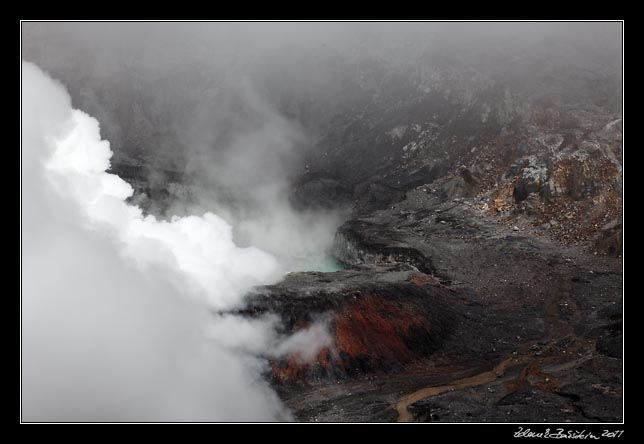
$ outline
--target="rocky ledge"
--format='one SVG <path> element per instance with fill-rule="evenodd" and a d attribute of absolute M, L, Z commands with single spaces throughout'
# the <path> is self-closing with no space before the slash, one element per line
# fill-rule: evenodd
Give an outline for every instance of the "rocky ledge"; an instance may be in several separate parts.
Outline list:
<path fill-rule="evenodd" d="M 295 355 L 271 361 L 272 372 L 268 376 L 298 420 L 307 421 L 557 422 L 620 421 L 622 417 L 622 288 L 621 259 L 595 255 L 551 240 L 536 228 L 507 227 L 479 207 L 477 199 L 459 198 L 448 202 L 420 186 L 394 206 L 348 222 L 338 229 L 334 254 L 348 269 L 333 273 L 294 273 L 278 284 L 259 288 L 250 296 L 245 315 L 278 314 L 287 333 L 298 331 L 317 321 L 326 323 L 332 343 L 318 352 L 312 362 Z"/>

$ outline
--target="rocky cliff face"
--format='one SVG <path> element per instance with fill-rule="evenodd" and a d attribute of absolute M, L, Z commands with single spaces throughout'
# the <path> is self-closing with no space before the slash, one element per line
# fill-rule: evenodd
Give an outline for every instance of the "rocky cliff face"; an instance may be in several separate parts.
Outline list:
<path fill-rule="evenodd" d="M 279 285 L 262 288 L 249 298 L 249 315 L 271 312 L 280 315 L 289 331 L 296 331 L 323 317 L 328 324 L 334 342 L 312 362 L 302 363 L 294 356 L 273 362 L 272 380 L 300 420 L 341 421 L 551 421 L 618 421 L 621 417 L 622 289 L 620 260 L 588 254 L 575 245 L 567 246 L 546 237 L 543 228 L 512 229 L 480 206 L 477 198 L 442 199 L 440 192 L 425 191 L 421 186 L 396 205 L 345 223 L 338 231 L 335 255 L 351 268 L 337 273 L 292 273 Z"/>
<path fill-rule="evenodd" d="M 258 288 L 249 297 L 243 315 L 278 314 L 287 334 L 323 320 L 333 340 L 309 362 L 296 355 L 272 360 L 269 378 L 299 420 L 316 421 L 556 422 L 617 421 L 622 420 L 622 251 L 623 142 L 621 45 L 615 29 L 581 28 L 566 33 L 560 30 L 529 44 L 500 33 L 498 41 L 446 38 L 438 44 L 405 45 L 403 41 L 384 39 L 377 51 L 303 51 L 278 57 L 281 67 L 263 71 L 263 61 L 277 56 L 269 51 L 256 62 L 255 80 L 274 109 L 297 122 L 310 137 L 297 168 L 289 172 L 290 200 L 298 209 L 350 207 L 352 212 L 337 231 L 333 254 L 346 268 L 335 273 L 293 273 L 279 284 Z M 237 120 L 209 112 L 218 99 L 240 116 L 245 111 L 233 94 L 220 93 L 222 73 L 202 65 L 180 64 L 178 69 L 140 70 L 134 57 L 126 74 L 127 95 L 109 95 L 97 76 L 79 77 L 37 45 L 29 50 L 32 58 L 71 86 L 75 104 L 99 118 L 117 153 L 114 171 L 135 183 L 139 199 L 151 211 L 159 212 L 176 199 L 190 199 L 195 180 L 177 155 L 165 162 L 154 156 L 157 141 L 189 153 L 194 138 L 183 137 L 192 130 L 221 125 L 234 131 Z M 202 115 L 198 126 L 187 116 Z M 226 132 L 213 140 L 227 142 Z"/>
<path fill-rule="evenodd" d="M 268 310 L 279 314 L 293 325 L 313 313 L 325 311 L 335 344 L 313 363 L 301 365 L 291 358 L 273 364 L 274 383 L 301 420 L 423 421 L 613 421 L 621 419 L 621 260 L 621 238 L 622 178 L 621 113 L 607 104 L 620 89 L 590 91 L 591 83 L 559 96 L 556 92 L 570 79 L 555 79 L 527 89 L 506 80 L 514 74 L 462 70 L 439 62 L 424 64 L 394 89 L 373 74 L 365 85 L 375 91 L 372 101 L 336 117 L 308 158 L 304 173 L 295 184 L 294 200 L 304 206 L 330 206 L 342 201 L 352 204 L 353 216 L 337 230 L 334 255 L 351 270 L 328 275 L 300 275 L 288 277 L 281 285 L 264 289 Z M 308 305 L 331 299 L 334 307 L 313 309 Z M 310 297 L 294 297 L 312 287 L 318 288 Z M 538 65 L 532 75 L 544 75 Z"/>
<path fill-rule="evenodd" d="M 540 226 L 561 242 L 587 245 L 599 254 L 620 255 L 620 235 L 607 235 L 606 230 L 615 231 L 621 217 L 622 169 L 621 113 L 617 107 L 599 106 L 622 94 L 619 88 L 596 91 L 590 79 L 566 95 L 556 95 L 566 78 L 552 79 L 550 83 L 530 83 L 531 89 L 509 83 L 512 71 L 501 74 L 469 70 L 461 71 L 450 65 L 429 61 L 417 68 L 417 78 L 410 74 L 405 87 L 387 88 L 386 81 L 379 87 L 381 92 L 370 104 L 339 116 L 310 154 L 305 172 L 296 183 L 295 199 L 304 204 L 328 205 L 324 196 L 332 195 L 352 203 L 358 215 L 385 208 L 405 199 L 405 193 L 421 185 L 442 191 L 444 199 L 477 197 L 481 206 L 508 224 Z M 531 76 L 539 79 L 547 69 L 537 66 Z M 607 243 L 603 241 L 607 236 L 614 240 Z M 575 71 L 566 75 L 580 75 Z"/>
<path fill-rule="evenodd" d="M 333 255 L 348 268 L 337 273 L 293 273 L 280 284 L 258 289 L 249 299 L 246 315 L 277 314 L 284 321 L 285 333 L 295 332 L 323 318 L 334 341 L 311 362 L 294 355 L 271 362 L 272 373 L 267 375 L 299 420 L 314 421 L 564 422 L 619 421 L 622 417 L 622 271 L 622 123 L 620 111 L 604 104 L 619 90 L 590 91 L 588 86 L 560 97 L 554 94 L 561 86 L 555 81 L 528 90 L 507 85 L 505 77 L 430 62 L 397 76 L 378 64 L 364 68 L 358 89 L 373 93 L 369 100 L 347 105 L 320 130 L 322 137 L 307 155 L 302 173 L 293 180 L 292 202 L 303 209 L 351 205 L 353 213 L 337 232 Z"/>

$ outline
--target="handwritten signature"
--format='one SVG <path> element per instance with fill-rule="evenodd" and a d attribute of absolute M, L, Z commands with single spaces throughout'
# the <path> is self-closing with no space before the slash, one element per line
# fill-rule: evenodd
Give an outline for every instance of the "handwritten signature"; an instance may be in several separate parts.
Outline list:
<path fill-rule="evenodd" d="M 544 432 L 534 432 L 528 428 L 519 427 L 518 431 L 514 433 L 514 438 L 534 438 L 557 439 L 590 439 L 613 438 L 618 438 L 623 434 L 624 430 L 614 430 L 616 431 L 603 430 L 601 435 L 598 436 L 591 432 L 586 432 L 586 430 L 566 430 L 562 428 L 558 428 L 553 431 L 548 427 Z"/>

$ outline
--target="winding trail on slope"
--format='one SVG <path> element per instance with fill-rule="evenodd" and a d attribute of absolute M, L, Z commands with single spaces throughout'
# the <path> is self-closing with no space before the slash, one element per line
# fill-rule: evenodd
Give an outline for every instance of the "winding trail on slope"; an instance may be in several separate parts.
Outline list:
<path fill-rule="evenodd" d="M 396 405 L 396 409 L 398 413 L 398 422 L 409 422 L 413 421 L 414 417 L 408 410 L 408 406 L 422 399 L 433 396 L 452 390 L 458 390 L 484 384 L 495 380 L 503 375 L 506 369 L 512 360 L 517 358 L 510 357 L 504 360 L 497 365 L 491 370 L 466 378 L 460 379 L 449 385 L 426 387 L 410 394 L 400 399 Z"/>
<path fill-rule="evenodd" d="M 425 387 L 401 398 L 396 405 L 396 410 L 398 414 L 397 422 L 410 422 L 415 419 L 413 414 L 408 410 L 408 406 L 420 400 L 452 390 L 459 390 L 484 384 L 489 383 L 502 376 L 511 362 L 515 364 L 521 364 L 527 361 L 532 363 L 534 359 L 525 352 L 526 346 L 525 344 L 522 352 L 517 355 L 507 358 L 498 364 L 491 370 L 477 374 L 473 376 L 457 380 L 448 385 Z M 558 305 L 561 301 L 564 294 L 571 284 L 566 283 L 562 276 L 558 274 L 557 283 L 544 302 L 546 318 L 549 326 L 548 339 L 551 344 L 564 337 L 571 335 L 576 338 L 572 326 L 578 321 L 579 317 L 576 311 L 573 319 L 566 321 L 560 318 L 558 311 Z M 577 308 L 576 303 L 572 307 Z"/>

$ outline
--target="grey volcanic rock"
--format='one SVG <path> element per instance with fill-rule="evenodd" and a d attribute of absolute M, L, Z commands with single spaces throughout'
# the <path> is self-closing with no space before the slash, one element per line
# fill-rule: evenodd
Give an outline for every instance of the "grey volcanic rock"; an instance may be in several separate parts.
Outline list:
<path fill-rule="evenodd" d="M 435 270 L 430 258 L 426 257 L 417 249 L 400 239 L 398 234 L 385 224 L 378 224 L 362 220 L 354 220 L 346 223 L 339 228 L 335 238 L 333 253 L 338 260 L 348 265 L 371 264 L 381 265 L 386 264 L 407 263 L 413 266 L 419 271 L 429 274 L 433 274 Z"/>
<path fill-rule="evenodd" d="M 602 227 L 601 231 L 597 235 L 595 241 L 595 246 L 596 250 L 601 251 L 606 254 L 614 256 L 617 256 L 621 254 L 623 247 L 622 221 L 619 219 L 615 219 Z"/>
<path fill-rule="evenodd" d="M 346 223 L 338 230 L 335 255 L 353 268 L 333 273 L 294 273 L 277 285 L 260 288 L 249 300 L 247 315 L 255 316 L 269 312 L 280 316 L 288 333 L 325 318 L 334 341 L 312 364 L 299 364 L 294 357 L 273 361 L 271 380 L 299 420 L 346 421 L 394 420 L 478 422 L 483 421 L 615 421 L 621 419 L 621 264 L 614 259 L 591 255 L 541 237 L 536 230 L 513 231 L 480 209 L 477 199 L 444 200 L 421 188 L 407 193 L 406 199 L 395 206 Z M 590 389 L 573 393 L 562 389 L 582 379 Z"/>
<path fill-rule="evenodd" d="M 494 325 L 500 322 L 492 313 L 487 313 L 489 328 L 484 332 L 476 332 L 483 314 L 481 307 L 469 291 L 448 289 L 433 278 L 417 271 L 412 267 L 402 265 L 391 267 L 362 267 L 334 273 L 292 273 L 280 284 L 259 288 L 250 297 L 245 315 L 255 316 L 269 312 L 281 316 L 286 334 L 324 318 L 332 334 L 335 343 L 327 350 L 320 351 L 320 359 L 311 367 L 294 368 L 293 362 L 276 363 L 275 374 L 284 384 L 332 382 L 377 374 L 384 375 L 398 372 L 448 353 L 467 355 L 469 350 L 476 350 L 493 340 Z"/>
<path fill-rule="evenodd" d="M 134 183 L 136 198 L 148 211 L 162 213 L 172 203 L 206 191 L 227 203 L 239 198 L 223 183 L 196 183 L 201 176 L 209 177 L 220 149 L 258 144 L 261 162 L 250 156 L 235 164 L 248 180 L 263 174 L 264 163 L 282 160 L 274 178 L 286 183 L 291 203 L 300 210 L 350 208 L 352 212 L 338 229 L 332 254 L 348 268 L 336 273 L 293 273 L 278 284 L 255 289 L 241 313 L 249 317 L 271 313 L 281 318 L 284 333 L 296 332 L 319 320 L 327 323 L 333 341 L 312 362 L 302 363 L 294 356 L 271 360 L 269 379 L 299 420 L 311 421 L 586 422 L 622 420 L 623 307 L 622 303 L 623 203 L 622 29 L 620 24 L 526 24 L 508 24 L 506 29 L 453 24 L 419 25 L 407 34 L 376 25 L 359 35 L 339 32 L 341 44 L 312 36 L 314 44 L 298 46 L 284 56 L 261 45 L 248 53 L 212 39 L 204 44 L 201 32 L 165 33 L 161 62 L 148 51 L 112 53 L 106 41 L 97 52 L 72 32 L 52 23 L 23 38 L 23 53 L 69 86 L 74 104 L 97 117 L 115 152 L 113 171 Z M 305 141 L 278 138 L 277 153 L 268 149 L 273 131 L 254 133 L 259 128 L 282 129 L 287 121 L 306 134 Z M 278 41 L 290 48 L 288 32 Z M 104 66 L 88 74 L 86 66 Z M 513 28 L 521 38 L 507 38 Z M 292 142 L 293 152 L 279 151 Z M 248 37 L 242 27 L 234 35 Z"/>
<path fill-rule="evenodd" d="M 321 207 L 330 209 L 342 206 L 351 202 L 351 191 L 344 186 L 337 178 L 323 174 L 307 175 L 301 177 L 299 182 L 293 184 L 292 200 L 297 207 L 302 208 L 312 208 Z M 310 200 L 312 196 L 314 199 Z"/>

